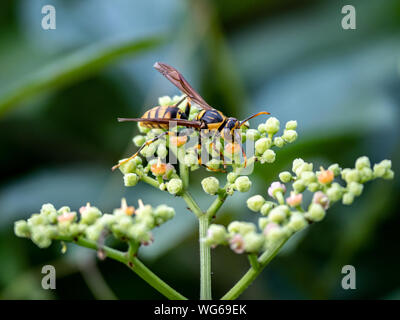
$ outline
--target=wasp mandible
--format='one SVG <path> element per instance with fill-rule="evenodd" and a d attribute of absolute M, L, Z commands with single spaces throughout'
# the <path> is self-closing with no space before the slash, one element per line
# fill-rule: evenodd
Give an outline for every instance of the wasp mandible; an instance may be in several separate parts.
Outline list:
<path fill-rule="evenodd" d="M 240 144 L 243 156 L 245 161 L 244 165 L 246 168 L 246 155 L 241 144 L 241 137 L 239 136 L 238 129 L 249 120 L 261 115 L 271 113 L 263 111 L 253 115 L 241 121 L 232 117 L 227 117 L 220 111 L 210 106 L 191 86 L 182 75 L 181 73 L 171 66 L 164 63 L 156 62 L 153 67 L 157 70 L 171 82 L 181 91 L 184 93 L 185 97 L 176 104 L 172 106 L 157 106 L 145 112 L 141 118 L 117 118 L 121 122 L 129 121 L 140 122 L 140 126 L 151 128 L 160 128 L 168 130 L 169 124 L 174 123 L 179 126 L 183 126 L 197 130 L 201 135 L 201 130 L 205 130 L 214 133 L 212 144 L 215 144 L 216 139 L 220 137 L 225 140 L 236 141 Z M 142 149 L 166 135 L 173 135 L 172 131 L 166 131 L 143 144 L 135 154 L 116 165 L 111 169 L 114 170 L 123 164 L 136 157 Z M 192 101 L 202 109 L 193 121 L 188 120 Z M 198 164 L 202 165 L 200 151 L 202 147 L 200 138 L 197 147 Z M 187 103 L 183 112 L 178 106 L 186 99 Z"/>

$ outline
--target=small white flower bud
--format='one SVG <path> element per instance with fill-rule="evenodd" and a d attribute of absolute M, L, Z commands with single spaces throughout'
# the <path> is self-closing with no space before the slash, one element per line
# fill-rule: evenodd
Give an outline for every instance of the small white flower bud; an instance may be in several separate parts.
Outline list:
<path fill-rule="evenodd" d="M 361 157 L 356 160 L 355 166 L 357 170 L 360 170 L 364 168 L 370 168 L 371 166 L 369 158 L 365 156 Z"/>
<path fill-rule="evenodd" d="M 146 142 L 146 138 L 145 137 L 141 135 L 138 135 L 133 138 L 133 140 L 134 144 L 138 147 L 140 147 Z"/>
<path fill-rule="evenodd" d="M 278 132 L 280 127 L 280 123 L 278 119 L 274 117 L 270 117 L 266 122 L 266 130 L 269 135 L 273 135 Z"/>
<path fill-rule="evenodd" d="M 268 163 L 273 163 L 275 161 L 276 155 L 274 151 L 270 149 L 268 149 L 262 154 L 261 159 L 261 163 L 265 162 L 264 161 Z"/>
<path fill-rule="evenodd" d="M 297 139 L 298 135 L 296 131 L 294 130 L 284 130 L 284 135 L 283 133 L 282 137 L 286 142 L 291 143 L 295 141 Z"/>
<path fill-rule="evenodd" d="M 354 199 L 354 194 L 353 194 L 349 192 L 348 192 L 344 194 L 342 199 L 342 203 L 345 205 L 349 205 L 353 203 Z"/>
<path fill-rule="evenodd" d="M 184 158 L 184 164 L 189 167 L 190 167 L 197 164 L 198 163 L 198 159 L 197 158 L 194 154 L 190 153 L 188 154 L 186 154 Z"/>
<path fill-rule="evenodd" d="M 331 202 L 334 202 L 340 200 L 342 196 L 343 190 L 343 188 L 337 183 L 332 183 L 331 187 L 326 191 L 326 194 Z"/>
<path fill-rule="evenodd" d="M 124 185 L 127 187 L 131 187 L 134 186 L 138 183 L 140 179 L 138 175 L 134 173 L 128 173 L 123 176 L 124 181 Z"/>
<path fill-rule="evenodd" d="M 282 148 L 284 146 L 285 142 L 285 140 L 281 137 L 275 137 L 273 141 L 274 145 L 278 147 L 278 148 Z"/>
<path fill-rule="evenodd" d="M 173 102 L 171 98 L 172 97 L 166 96 L 161 96 L 163 97 L 159 97 L 158 100 L 160 106 L 168 106 L 172 104 L 173 104 Z"/>
<path fill-rule="evenodd" d="M 373 177 L 373 170 L 371 168 L 367 167 L 363 167 L 362 169 L 358 170 L 360 178 L 360 182 L 366 182 L 372 179 Z"/>
<path fill-rule="evenodd" d="M 260 195 L 256 195 L 254 196 L 249 198 L 246 203 L 247 203 L 248 208 L 253 211 L 256 212 L 260 211 L 261 208 L 265 202 L 265 199 Z"/>
<path fill-rule="evenodd" d="M 390 180 L 394 178 L 394 171 L 390 169 L 388 169 L 383 176 L 383 179 L 388 180 Z"/>
<path fill-rule="evenodd" d="M 267 127 L 266 123 L 261 123 L 260 125 L 259 123 L 257 130 L 262 134 L 267 132 Z"/>
<path fill-rule="evenodd" d="M 140 152 L 145 158 L 149 158 L 153 156 L 156 151 L 157 147 L 158 146 L 154 143 L 144 147 Z"/>
<path fill-rule="evenodd" d="M 150 128 L 148 128 L 141 124 L 143 123 L 139 122 L 138 123 L 137 125 L 140 133 L 146 134 L 150 132 Z"/>
<path fill-rule="evenodd" d="M 234 183 L 238 176 L 233 172 L 229 172 L 231 173 L 228 173 L 227 177 L 227 181 L 232 184 L 233 183 Z"/>
<path fill-rule="evenodd" d="M 284 221 L 287 216 L 288 210 L 289 209 L 285 206 L 281 205 L 281 206 L 276 207 L 271 210 L 268 215 L 269 220 L 272 222 L 278 223 L 278 224 Z"/>
<path fill-rule="evenodd" d="M 237 221 L 232 221 L 228 226 L 228 232 L 231 233 L 240 233 L 238 234 L 244 235 L 250 232 L 255 232 L 256 228 L 256 227 L 253 223 Z"/>
<path fill-rule="evenodd" d="M 226 243 L 228 238 L 228 234 L 226 230 L 223 226 L 215 224 L 211 224 L 208 229 L 207 231 L 207 235 L 205 240 L 207 244 L 213 247 L 216 247 L 217 245 Z"/>
<path fill-rule="evenodd" d="M 182 181 L 181 179 L 173 178 L 175 179 L 171 179 L 167 184 L 167 189 L 169 193 L 175 195 L 179 193 L 182 189 Z"/>
<path fill-rule="evenodd" d="M 268 218 L 266 217 L 262 217 L 258 219 L 258 225 L 261 230 L 264 230 L 268 223 L 270 222 Z"/>
<path fill-rule="evenodd" d="M 88 205 L 88 206 L 80 208 L 81 218 L 80 222 L 84 224 L 90 225 L 94 223 L 101 215 L 101 213 L 99 209 L 95 207 L 92 207 Z"/>
<path fill-rule="evenodd" d="M 360 196 L 363 190 L 363 186 L 364 187 L 362 184 L 355 182 L 351 182 L 348 186 L 348 191 L 355 196 Z"/>
<path fill-rule="evenodd" d="M 274 208 L 275 204 L 274 203 L 270 201 L 266 201 L 262 206 L 260 210 L 260 213 L 265 216 L 267 216 L 271 209 Z"/>
<path fill-rule="evenodd" d="M 282 183 L 287 183 L 291 181 L 292 177 L 292 176 L 289 171 L 284 171 L 279 174 L 279 179 L 280 179 Z"/>
<path fill-rule="evenodd" d="M 28 224 L 25 220 L 19 220 L 14 223 L 14 233 L 19 237 L 24 237 L 26 238 L 30 236 L 30 228 Z"/>
<path fill-rule="evenodd" d="M 162 159 L 166 158 L 166 157 L 168 153 L 168 151 L 165 145 L 166 144 L 160 144 L 157 149 L 157 153 L 158 157 L 162 158 Z"/>
<path fill-rule="evenodd" d="M 319 190 L 319 184 L 315 182 L 314 183 L 310 183 L 307 187 L 308 190 L 312 192 L 315 192 Z"/>
<path fill-rule="evenodd" d="M 314 172 L 310 171 L 305 171 L 301 173 L 300 177 L 303 182 L 306 186 L 317 181 L 317 178 Z"/>
<path fill-rule="evenodd" d="M 175 212 L 174 208 L 170 207 L 166 205 L 160 205 L 154 210 L 153 214 L 155 218 L 157 226 L 171 219 L 175 216 Z"/>
<path fill-rule="evenodd" d="M 296 181 L 292 184 L 293 190 L 297 192 L 298 193 L 302 193 L 306 188 L 306 186 L 302 180 L 298 180 Z"/>
<path fill-rule="evenodd" d="M 352 170 L 345 171 L 343 179 L 348 183 L 353 182 L 359 182 L 360 178 L 360 176 L 358 170 L 354 169 L 350 169 Z"/>
<path fill-rule="evenodd" d="M 288 227 L 292 229 L 293 231 L 297 232 L 303 229 L 307 226 L 307 222 L 303 215 L 299 212 L 294 212 L 291 216 L 288 225 Z"/>
<path fill-rule="evenodd" d="M 266 234 L 266 236 L 267 240 L 273 243 L 274 242 L 281 240 L 285 235 L 286 234 L 282 227 L 274 223 L 269 223 L 264 230 L 264 234 Z"/>
<path fill-rule="evenodd" d="M 250 190 L 252 183 L 248 177 L 246 176 L 241 176 L 237 178 L 235 182 L 235 189 L 240 192 L 247 192 Z"/>
<path fill-rule="evenodd" d="M 263 154 L 269 147 L 270 149 L 271 143 L 271 139 L 267 138 L 261 138 L 255 142 L 255 148 L 256 154 Z"/>
<path fill-rule="evenodd" d="M 309 207 L 308 212 L 306 212 L 304 216 L 308 219 L 312 220 L 313 221 L 318 221 L 322 220 L 325 216 L 325 211 L 323 207 L 319 204 L 315 203 L 311 203 Z"/>
<path fill-rule="evenodd" d="M 297 128 L 297 121 L 293 120 L 292 121 L 288 121 L 285 126 L 285 129 L 290 130 L 296 130 Z"/>
<path fill-rule="evenodd" d="M 333 164 L 329 166 L 328 169 L 329 171 L 333 172 L 334 176 L 336 176 L 340 175 L 341 171 L 341 169 L 338 164 Z"/>
<path fill-rule="evenodd" d="M 258 138 L 259 140 L 260 134 L 257 130 L 253 129 L 248 129 L 246 132 L 246 138 L 251 141 L 256 141 Z"/>
<path fill-rule="evenodd" d="M 207 194 L 214 195 L 218 192 L 219 188 L 219 180 L 214 177 L 207 177 L 202 180 L 201 183 L 203 189 Z"/>
<path fill-rule="evenodd" d="M 262 247 L 265 241 L 263 236 L 254 232 L 252 232 L 247 234 L 243 236 L 244 243 L 244 247 L 246 252 L 255 253 L 259 251 Z"/>

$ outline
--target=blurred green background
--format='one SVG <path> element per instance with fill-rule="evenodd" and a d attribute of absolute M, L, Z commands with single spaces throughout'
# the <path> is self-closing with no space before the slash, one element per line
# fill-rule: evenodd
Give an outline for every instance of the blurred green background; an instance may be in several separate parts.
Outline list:
<path fill-rule="evenodd" d="M 400 3 L 396 0 L 313 1 L 307 0 L 229 0 L 204 1 L 162 0 L 133 1 L 125 0 L 44 1 L 36 0 L 6 0 L 0 2 L 0 286 L 0 299 L 162 299 L 160 295 L 123 265 L 111 260 L 98 262 L 93 251 L 69 245 L 66 255 L 61 253 L 61 245 L 56 243 L 46 250 L 39 249 L 31 241 L 13 236 L 13 222 L 38 211 L 43 203 L 51 202 L 57 207 L 68 205 L 75 210 L 88 201 L 107 212 L 118 206 L 123 195 L 135 206 L 138 198 L 154 205 L 164 203 L 175 206 L 178 216 L 155 232 L 155 243 L 139 252 L 143 261 L 163 279 L 189 298 L 199 298 L 199 270 L 197 228 L 195 217 L 188 213 L 183 202 L 142 184 L 129 190 L 123 187 L 121 174 L 110 170 L 117 160 L 135 150 L 130 138 L 138 131 L 134 125 L 116 123 L 117 116 L 138 117 L 149 107 L 156 105 L 158 96 L 179 92 L 151 67 L 156 60 L 176 66 L 210 104 L 230 115 L 242 118 L 254 112 L 266 109 L 283 122 L 294 119 L 299 123 L 299 141 L 278 152 L 276 164 L 256 168 L 251 193 L 232 197 L 223 207 L 217 222 L 226 223 L 232 219 L 255 220 L 255 215 L 246 208 L 245 198 L 257 193 L 266 194 L 267 185 L 298 156 L 323 166 L 336 161 L 344 167 L 353 166 L 356 157 L 367 154 L 374 163 L 386 158 L 392 159 L 395 173 L 400 173 L 399 157 L 400 57 Z M 377 181 L 367 185 L 363 194 L 353 206 L 334 205 L 325 220 L 296 235 L 241 298 L 252 299 L 400 299 L 399 210 L 399 179 L 391 181 Z M 235 283 L 248 268 L 247 259 L 223 247 L 212 250 L 214 298 L 218 298 Z M 41 289 L 41 267 L 46 264 L 55 264 L 57 272 L 57 290 Z M 357 289 L 345 291 L 340 287 L 342 265 L 353 264 L 357 272 Z M 45 31 L 41 27 L 41 7 L 50 3 L 56 7 L 57 29 Z M 346 4 L 353 4 L 357 12 L 357 30 L 341 29 L 341 8 Z M 212 201 L 200 191 L 200 179 L 209 173 L 199 169 L 192 177 L 194 194 L 204 209 Z"/>

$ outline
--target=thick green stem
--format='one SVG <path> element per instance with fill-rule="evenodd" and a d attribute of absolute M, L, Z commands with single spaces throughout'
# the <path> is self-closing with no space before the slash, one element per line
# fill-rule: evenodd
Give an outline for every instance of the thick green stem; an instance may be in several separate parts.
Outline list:
<path fill-rule="evenodd" d="M 218 196 L 211 205 L 207 211 L 206 214 L 209 219 L 213 218 L 216 214 L 225 201 L 227 197 L 227 192 L 226 194 L 225 190 L 221 190 L 223 191 L 219 193 Z"/>
<path fill-rule="evenodd" d="M 170 299 L 181 300 L 187 300 L 187 298 L 182 295 L 175 290 L 167 284 L 156 275 L 150 270 L 137 258 L 133 254 L 138 249 L 131 243 L 128 252 L 122 252 L 106 246 L 101 246 L 102 251 L 105 253 L 106 257 L 113 259 L 122 263 L 126 265 L 140 277 L 158 291 L 166 297 Z M 69 237 L 59 237 L 58 240 L 75 243 L 81 246 L 96 250 L 100 249 L 96 242 L 80 237 L 75 238 Z"/>
<path fill-rule="evenodd" d="M 278 241 L 269 247 L 258 259 L 258 269 L 254 261 L 251 264 L 252 266 L 240 280 L 220 299 L 223 300 L 234 300 L 251 284 L 267 265 L 275 256 L 279 250 L 289 238 L 285 238 L 279 241 Z"/>
<path fill-rule="evenodd" d="M 189 209 L 199 218 L 203 216 L 204 214 L 198 205 L 194 200 L 188 191 L 185 190 L 181 195 L 182 197 L 185 201 L 188 206 Z"/>
<path fill-rule="evenodd" d="M 211 287 L 211 256 L 210 247 L 202 240 L 206 237 L 209 224 L 209 219 L 206 214 L 199 218 L 199 228 L 200 250 L 200 300 L 212 300 Z"/>

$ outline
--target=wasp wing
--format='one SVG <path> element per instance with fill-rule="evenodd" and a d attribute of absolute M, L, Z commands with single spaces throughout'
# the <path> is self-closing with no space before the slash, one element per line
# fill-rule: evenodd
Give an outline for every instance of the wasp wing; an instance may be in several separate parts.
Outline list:
<path fill-rule="evenodd" d="M 171 82 L 180 90 L 187 95 L 189 99 L 190 99 L 196 103 L 202 108 L 206 110 L 210 110 L 214 109 L 196 92 L 182 75 L 181 73 L 171 66 L 160 62 L 156 62 L 153 67 L 157 70 Z"/>
<path fill-rule="evenodd" d="M 153 123 L 168 124 L 172 123 L 176 123 L 176 125 L 195 128 L 200 128 L 202 122 L 198 121 L 193 121 L 181 119 L 176 119 L 174 118 L 170 119 L 150 118 L 118 118 L 119 123 L 120 122 L 127 122 L 129 121 L 134 122 Z"/>

